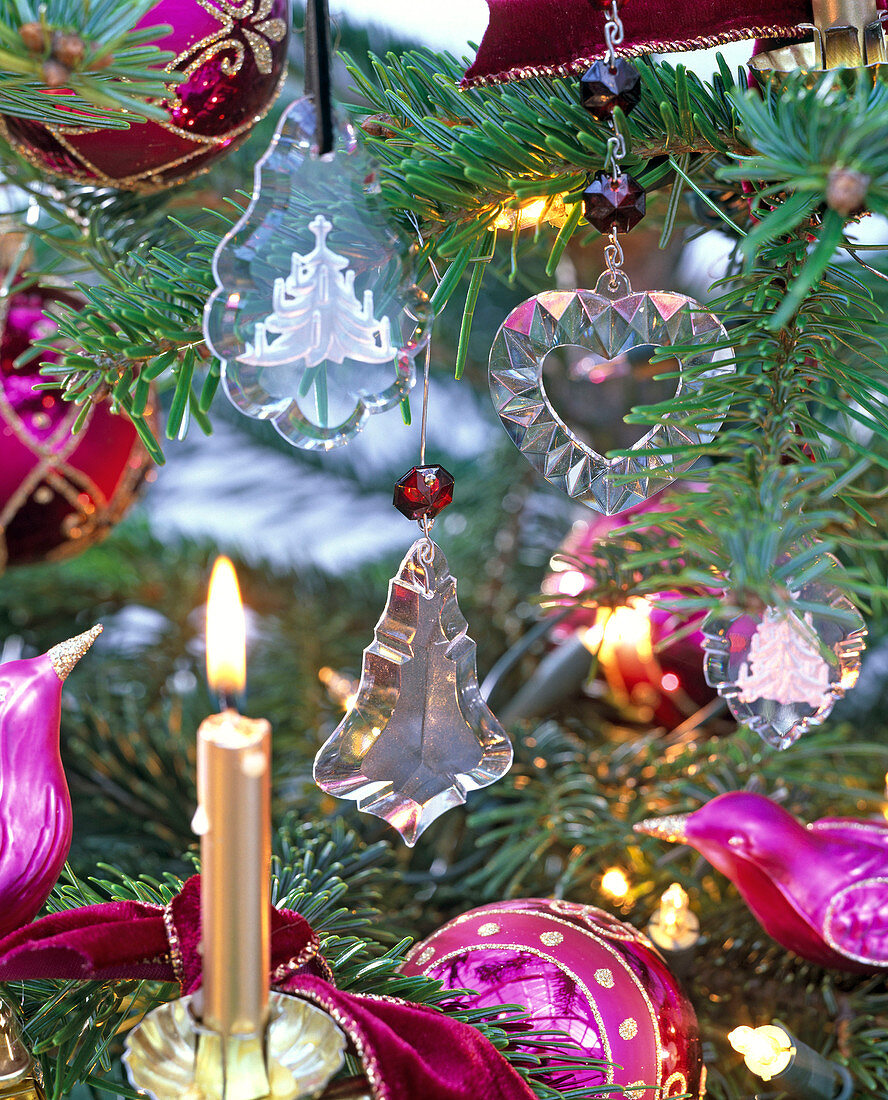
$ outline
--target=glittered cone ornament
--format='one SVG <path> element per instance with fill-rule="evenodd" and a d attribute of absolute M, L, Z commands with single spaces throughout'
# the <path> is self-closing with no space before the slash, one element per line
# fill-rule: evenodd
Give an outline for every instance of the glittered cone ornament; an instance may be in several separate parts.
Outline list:
<path fill-rule="evenodd" d="M 71 804 L 59 747 L 62 684 L 79 659 L 87 652 L 102 629 L 99 625 L 38 657 L 0 664 L 0 859 L 0 936 L 28 923 L 42 906 L 56 882 L 69 852 L 72 834 Z"/>
<path fill-rule="evenodd" d="M 8 564 L 53 560 L 78 553 L 102 538 L 128 509 L 152 464 L 131 422 L 125 416 L 112 414 L 106 401 L 93 404 L 79 433 L 70 433 L 81 407 L 62 400 L 61 390 L 38 390 L 34 387 L 47 381 L 39 373 L 39 363 L 57 360 L 58 355 L 45 351 L 25 365 L 16 367 L 15 360 L 30 349 L 34 341 L 51 336 L 56 324 L 47 314 L 56 302 L 78 308 L 83 300 L 70 291 L 40 287 L 18 290 L 13 287 L 12 293 L 0 302 L 0 572 Z"/>
<path fill-rule="evenodd" d="M 176 55 L 165 69 L 186 74 L 170 99 L 162 103 L 168 114 L 166 121 L 137 123 L 122 131 L 80 126 L 72 116 L 71 125 L 51 126 L 8 115 L 0 117 L 0 132 L 35 168 L 86 184 L 149 191 L 189 179 L 207 169 L 214 160 L 240 145 L 273 103 L 284 81 L 290 18 L 288 0 L 159 0 L 136 25 L 138 29 L 169 25 L 170 31 L 156 38 L 153 44 Z"/>
<path fill-rule="evenodd" d="M 653 944 L 633 927 L 592 906 L 547 899 L 522 899 L 491 904 L 468 912 L 447 923 L 412 949 L 401 971 L 408 975 L 421 974 L 441 981 L 446 988 L 460 991 L 452 998 L 457 1005 L 487 1008 L 505 1004 L 526 1006 L 534 1029 L 565 1031 L 586 1056 L 601 1059 L 601 1066 L 594 1070 L 565 1067 L 556 1084 L 563 1091 L 618 1086 L 628 1091 L 617 1094 L 635 1100 L 688 1096 L 696 1100 L 705 1094 L 705 1074 L 695 1012 Z"/>

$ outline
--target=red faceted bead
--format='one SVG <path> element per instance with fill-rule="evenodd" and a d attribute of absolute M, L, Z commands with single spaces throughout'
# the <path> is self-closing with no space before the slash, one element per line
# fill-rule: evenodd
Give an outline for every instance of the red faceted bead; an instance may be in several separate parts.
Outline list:
<path fill-rule="evenodd" d="M 583 199 L 585 216 L 588 222 L 602 234 L 606 234 L 615 228 L 617 232 L 628 232 L 644 217 L 646 204 L 644 189 L 635 179 L 626 173 L 621 173 L 615 183 L 607 172 L 599 172 L 584 192 Z"/>
<path fill-rule="evenodd" d="M 452 502 L 453 496 L 454 478 L 446 469 L 437 465 L 426 465 L 413 468 L 396 482 L 393 501 L 396 508 L 409 519 L 433 518 Z"/>
<path fill-rule="evenodd" d="M 614 108 L 618 106 L 625 114 L 629 114 L 640 101 L 641 93 L 641 79 L 638 70 L 628 61 L 618 58 L 612 67 L 604 60 L 595 61 L 581 79 L 581 98 L 584 108 L 599 121 L 605 121 L 613 115 Z"/>

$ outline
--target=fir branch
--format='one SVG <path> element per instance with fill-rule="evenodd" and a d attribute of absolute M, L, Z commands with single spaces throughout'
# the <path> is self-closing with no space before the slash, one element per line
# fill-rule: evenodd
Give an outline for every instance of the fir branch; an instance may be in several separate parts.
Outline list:
<path fill-rule="evenodd" d="M 182 74 L 164 71 L 175 55 L 151 45 L 171 28 L 157 25 L 135 30 L 134 26 L 154 5 L 154 0 L 101 0 L 87 5 L 80 0 L 49 0 L 38 5 L 31 0 L 11 0 L 0 22 L 0 114 L 49 125 L 76 124 L 111 129 L 127 129 L 134 122 L 166 118 L 166 111 L 159 103 L 182 78 Z M 61 87 L 65 90 L 64 102 L 50 94 Z"/>

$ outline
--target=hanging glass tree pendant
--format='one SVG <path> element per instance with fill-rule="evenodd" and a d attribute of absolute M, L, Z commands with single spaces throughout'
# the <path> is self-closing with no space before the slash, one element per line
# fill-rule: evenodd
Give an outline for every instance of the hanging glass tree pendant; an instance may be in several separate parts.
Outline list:
<path fill-rule="evenodd" d="M 791 595 L 800 605 L 799 610 L 767 608 L 760 614 L 729 615 L 721 612 L 711 613 L 703 623 L 706 681 L 725 697 L 734 718 L 756 731 L 765 741 L 779 749 L 786 749 L 811 727 L 823 722 L 837 701 L 857 680 L 866 632 L 866 624 L 855 607 L 830 581 L 829 573 L 842 568 L 832 555 L 824 555 L 831 562 L 827 575 L 801 587 Z M 802 608 L 812 605 L 831 608 L 832 614 Z"/>
<path fill-rule="evenodd" d="M 245 213 L 217 248 L 212 266 L 217 286 L 205 308 L 204 329 L 207 344 L 222 363 L 222 385 L 235 406 L 251 417 L 270 420 L 278 432 L 297 448 L 328 450 L 349 442 L 371 416 L 399 404 L 415 382 L 414 358 L 427 342 L 431 314 L 427 295 L 416 285 L 411 242 L 394 228 L 379 194 L 374 167 L 361 150 L 352 126 L 339 124 L 333 153 L 317 155 L 314 103 L 308 98 L 297 101 L 285 113 L 270 146 L 255 168 L 254 195 Z"/>
<path fill-rule="evenodd" d="M 492 400 L 507 433 L 538 473 L 573 499 L 607 515 L 617 514 L 652 496 L 693 465 L 697 456 L 677 458 L 669 451 L 712 441 L 724 414 L 713 409 L 696 413 L 693 421 L 678 420 L 668 414 L 631 447 L 632 456 L 606 458 L 576 436 L 554 410 L 543 383 L 544 360 L 555 348 L 578 348 L 588 353 L 602 377 L 623 371 L 630 351 L 640 345 L 682 348 L 681 375 L 676 393 L 698 393 L 709 376 L 734 369 L 719 362 L 731 356 L 726 331 L 716 317 L 687 296 L 665 291 L 633 293 L 624 273 L 617 273 L 613 290 L 611 273 L 605 272 L 594 291 L 546 291 L 517 306 L 499 329 L 490 353 L 489 378 Z"/>
<path fill-rule="evenodd" d="M 480 695 L 475 663 L 475 644 L 466 633 L 467 625 L 456 600 L 456 584 L 440 547 L 425 537 L 413 544 L 390 583 L 388 603 L 375 629 L 375 640 L 364 652 L 362 676 L 354 705 L 316 756 L 313 778 L 326 793 L 357 802 L 359 809 L 384 819 L 400 832 L 406 844 L 412 847 L 423 831 L 445 811 L 465 802 L 467 792 L 493 783 L 509 772 L 513 749 L 507 735 Z"/>

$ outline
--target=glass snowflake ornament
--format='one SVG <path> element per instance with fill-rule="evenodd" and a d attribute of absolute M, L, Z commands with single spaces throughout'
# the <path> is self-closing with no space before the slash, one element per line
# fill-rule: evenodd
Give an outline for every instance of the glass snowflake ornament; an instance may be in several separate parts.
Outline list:
<path fill-rule="evenodd" d="M 467 634 L 467 625 L 456 600 L 456 584 L 441 548 L 424 537 L 413 544 L 390 584 L 388 603 L 376 627 L 373 643 L 365 650 L 360 684 L 354 705 L 318 753 L 314 765 L 314 780 L 325 793 L 358 802 L 358 808 L 388 821 L 412 847 L 423 831 L 446 810 L 466 802 L 467 792 L 491 784 L 509 772 L 513 753 L 509 738 L 481 696 L 475 665 L 475 644 Z"/>
<path fill-rule="evenodd" d="M 269 147 L 255 168 L 254 196 L 243 216 L 217 247 L 212 267 L 217 286 L 205 308 L 204 329 L 207 344 L 222 363 L 222 385 L 234 405 L 250 417 L 270 420 L 278 432 L 293 445 L 307 450 L 329 450 L 353 439 L 371 414 L 392 408 L 408 394 L 415 381 L 414 359 L 427 341 L 431 316 L 428 298 L 416 284 L 412 245 L 393 226 L 379 194 L 374 167 L 359 147 L 353 127 L 339 123 L 333 152 L 319 156 L 315 142 L 315 111 L 308 97 L 289 106 Z"/>
<path fill-rule="evenodd" d="M 825 555 L 830 561 L 828 573 L 791 593 L 798 608 L 766 608 L 762 614 L 727 615 L 721 611 L 709 615 L 703 624 L 706 680 L 725 698 L 734 717 L 757 732 L 768 743 L 783 750 L 828 716 L 837 700 L 857 682 L 866 631 L 863 619 L 847 598 L 830 582 L 830 574 L 842 567 L 832 555 Z M 830 607 L 832 614 L 805 607 Z"/>

